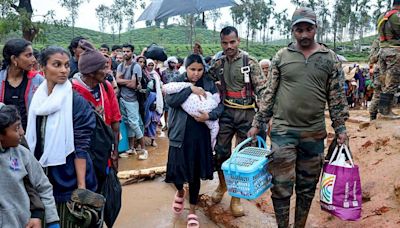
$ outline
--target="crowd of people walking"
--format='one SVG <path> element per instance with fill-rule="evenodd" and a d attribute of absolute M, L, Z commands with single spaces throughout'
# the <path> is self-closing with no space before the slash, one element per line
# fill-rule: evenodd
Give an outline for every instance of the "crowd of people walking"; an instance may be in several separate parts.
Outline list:
<path fill-rule="evenodd" d="M 18 38 L 6 42 L 3 49 L 3 61 L 0 78 L 0 166 L 4 172 L 0 178 L 2 193 L 0 200 L 0 212 L 5 213 L 7 218 L 0 221 L 0 227 L 88 227 L 101 226 L 101 208 L 107 198 L 102 190 L 110 168 L 118 172 L 118 160 L 133 156 L 143 160 L 151 156 L 146 148 L 150 146 L 156 147 L 157 128 L 167 131 L 169 140 L 166 182 L 174 184 L 177 190 L 172 202 L 172 212 L 179 216 L 184 210 L 184 195 L 189 195 L 190 210 L 187 216 L 187 227 L 199 227 L 200 223 L 196 213 L 201 180 L 212 180 L 216 170 L 219 183 L 212 196 L 213 203 L 220 203 L 227 189 L 221 166 L 231 155 L 233 137 L 237 145 L 249 137 L 270 135 L 273 161 L 269 169 L 272 175 L 272 200 L 278 227 L 289 227 L 290 200 L 295 189 L 296 195 L 294 227 L 304 227 L 316 189 L 324 159 L 324 140 L 327 136 L 324 111 L 328 108 L 338 144 L 344 144 L 348 140 L 345 123 L 349 115 L 348 108 L 363 104 L 372 99 L 374 104 L 370 106 L 371 119 L 375 119 L 379 111 L 383 116 L 397 117 L 390 107 L 399 85 L 399 22 L 391 21 L 392 15 L 398 16 L 400 1 L 394 0 L 393 8 L 397 14 L 385 15 L 393 25 L 380 29 L 380 48 L 371 53 L 370 64 L 379 64 L 374 70 L 353 66 L 343 70 L 336 54 L 325 45 L 316 42 L 317 16 L 310 8 L 297 8 L 292 17 L 292 30 L 294 42 L 278 51 L 271 60 L 258 60 L 239 48 L 240 38 L 235 27 L 227 26 L 220 31 L 222 54 L 211 57 L 203 56 L 201 44 L 196 42 L 192 53 L 183 59 L 171 55 L 165 62 L 145 57 L 146 48 L 136 56 L 134 44 L 126 44 L 109 46 L 105 44 L 96 49 L 88 37 L 75 37 L 67 49 L 57 46 L 49 46 L 36 55 L 31 42 Z M 245 215 L 240 199 L 232 196 L 229 209 L 236 218 Z M 119 147 L 122 124 L 126 126 L 129 146 L 121 151 Z M 389 82 L 377 92 L 376 75 L 384 75 Z M 82 208 L 90 212 L 84 215 L 78 213 Z M 189 189 L 186 193 L 184 186 L 187 182 Z M 77 208 L 74 203 L 86 206 Z M 374 99 L 370 90 L 375 89 Z M 160 126 L 163 117 L 165 126 Z"/>

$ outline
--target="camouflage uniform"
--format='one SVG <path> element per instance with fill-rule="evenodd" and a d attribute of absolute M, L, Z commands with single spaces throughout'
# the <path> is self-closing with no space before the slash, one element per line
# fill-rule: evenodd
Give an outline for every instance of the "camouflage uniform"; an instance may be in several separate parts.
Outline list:
<path fill-rule="evenodd" d="M 385 82 L 384 86 L 382 90 L 383 93 L 394 94 L 398 91 L 398 88 L 400 84 L 400 46 L 396 48 L 382 48 L 379 55 L 380 66 L 381 74 L 385 75 Z"/>
<path fill-rule="evenodd" d="M 221 168 L 222 163 L 229 158 L 231 154 L 232 140 L 233 136 L 236 135 L 236 143 L 240 143 L 247 138 L 247 133 L 251 127 L 251 123 L 256 112 L 255 107 L 255 95 L 260 96 L 266 88 L 266 80 L 256 59 L 247 55 L 243 51 L 239 50 L 239 54 L 234 59 L 230 60 L 223 56 L 213 64 L 209 71 L 210 77 L 221 85 L 219 89 L 224 103 L 224 110 L 219 120 L 220 129 L 217 138 L 217 142 L 215 148 L 216 155 L 214 160 L 219 179 L 219 184 L 212 196 L 212 200 L 216 203 L 220 202 L 226 190 L 226 183 Z M 232 197 L 230 207 L 231 211 L 234 216 L 241 216 L 245 214 L 239 198 Z M 250 83 L 245 83 L 244 75 L 240 70 L 248 59 L 248 65 L 250 69 Z M 255 94 L 250 94 L 251 90 Z"/>
<path fill-rule="evenodd" d="M 378 111 L 378 106 L 380 98 L 380 94 L 382 91 L 382 81 L 384 84 L 385 76 L 384 74 L 380 74 L 380 69 L 378 64 L 379 54 L 379 40 L 374 40 L 371 46 L 371 49 L 369 57 L 369 64 L 375 64 L 373 75 L 374 92 L 369 109 L 370 115 L 371 120 L 377 119 L 376 118 Z"/>
<path fill-rule="evenodd" d="M 247 133 L 251 127 L 251 124 L 256 113 L 254 103 L 256 99 L 253 95 L 253 99 L 245 104 L 243 99 L 231 99 L 225 95 L 226 91 L 220 91 L 223 95 L 224 101 L 229 100 L 236 104 L 239 104 L 237 108 L 231 107 L 225 101 L 225 108 L 219 120 L 220 128 L 217 139 L 217 143 L 215 147 L 216 157 L 216 170 L 220 172 L 222 163 L 229 158 L 231 154 L 232 140 L 233 136 L 236 135 L 236 143 L 238 144 L 247 138 Z M 245 86 L 243 74 L 241 72 L 241 67 L 243 67 L 243 51 L 239 50 L 239 55 L 230 62 L 224 56 L 213 64 L 209 71 L 211 78 L 216 81 L 221 81 L 220 77 L 224 77 L 226 84 L 226 90 L 236 92 L 242 90 Z M 255 95 L 258 96 L 266 89 L 266 77 L 261 73 L 261 69 L 256 59 L 250 56 L 249 57 L 249 62 L 251 82 Z M 223 62 L 225 66 L 221 66 Z"/>
<path fill-rule="evenodd" d="M 373 78 L 374 89 L 374 93 L 370 104 L 369 111 L 371 116 L 371 120 L 376 119 L 376 116 L 378 112 L 378 107 L 380 98 L 380 94 L 382 91 L 382 84 L 384 84 L 385 78 L 383 74 L 380 74 L 380 70 L 378 65 L 376 65 L 374 69 Z"/>
<path fill-rule="evenodd" d="M 386 13 L 381 15 L 378 19 L 378 29 L 380 41 L 379 66 L 380 66 L 381 74 L 385 76 L 385 81 L 382 87 L 382 92 L 380 96 L 379 108 L 381 113 L 385 115 L 392 115 L 391 108 L 394 96 L 397 91 L 400 84 L 400 14 L 399 5 L 397 7 Z"/>
<path fill-rule="evenodd" d="M 346 133 L 345 122 L 348 117 L 348 108 L 344 91 L 344 79 L 341 69 L 341 65 L 335 53 L 323 45 L 306 60 L 302 54 L 292 43 L 286 48 L 281 49 L 272 60 L 267 85 L 267 89 L 259 101 L 259 108 L 252 125 L 257 128 L 263 123 L 267 123 L 273 116 L 271 135 L 273 155 L 273 161 L 270 167 L 270 171 L 273 177 L 272 198 L 277 221 L 279 227 L 288 227 L 289 223 L 290 199 L 295 185 L 296 199 L 295 227 L 304 227 L 319 178 L 323 162 L 324 140 L 326 136 L 324 110 L 327 101 L 333 128 L 337 134 Z"/>

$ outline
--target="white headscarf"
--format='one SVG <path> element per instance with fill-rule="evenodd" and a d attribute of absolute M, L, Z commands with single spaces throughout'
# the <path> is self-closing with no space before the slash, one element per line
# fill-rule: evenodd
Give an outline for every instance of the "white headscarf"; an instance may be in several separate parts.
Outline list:
<path fill-rule="evenodd" d="M 168 63 L 171 62 L 178 64 L 176 63 L 178 63 L 178 59 L 174 56 L 169 57 L 164 63 L 164 66 L 167 67 L 169 67 Z"/>
<path fill-rule="evenodd" d="M 30 150 L 31 150 L 32 154 L 35 150 L 37 142 L 36 123 L 37 116 L 47 116 L 45 127 L 44 147 L 42 156 L 39 161 L 43 167 L 61 165 L 66 163 L 66 157 L 74 151 L 75 151 L 74 142 L 72 105 L 73 107 L 73 94 L 71 82 L 68 80 L 63 84 L 56 84 L 51 94 L 48 94 L 47 80 L 45 80 L 38 88 L 32 99 L 28 114 L 28 122 L 25 136 Z"/>

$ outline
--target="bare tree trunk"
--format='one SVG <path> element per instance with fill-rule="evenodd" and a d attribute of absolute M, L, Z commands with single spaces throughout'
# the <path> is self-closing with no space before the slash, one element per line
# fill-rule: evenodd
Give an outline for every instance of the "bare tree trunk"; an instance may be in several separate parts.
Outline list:
<path fill-rule="evenodd" d="M 262 41 L 263 39 L 263 44 L 267 43 L 266 42 L 266 27 L 268 26 L 264 25 L 263 28 L 263 36 Z"/>
<path fill-rule="evenodd" d="M 336 43 L 337 39 L 337 25 L 334 24 L 333 27 L 333 50 L 336 51 L 337 51 Z M 336 23 L 338 23 L 337 21 Z"/>
<path fill-rule="evenodd" d="M 215 38 L 216 32 L 216 21 L 214 21 L 213 26 L 213 42 L 214 40 L 217 44 L 216 36 Z"/>
<path fill-rule="evenodd" d="M 249 49 L 249 43 L 250 29 L 250 24 L 248 21 L 247 25 L 247 29 L 246 42 L 246 51 L 250 50 Z"/>
<path fill-rule="evenodd" d="M 190 48 L 193 49 L 193 27 L 194 19 L 194 15 L 192 15 L 194 14 L 190 15 L 190 33 L 189 38 Z"/>
<path fill-rule="evenodd" d="M 29 41 L 33 41 L 39 31 L 39 29 L 33 24 L 31 18 L 32 20 L 33 9 L 31 4 L 31 0 L 20 0 L 18 6 L 13 4 L 12 5 L 13 8 L 19 13 L 20 17 L 23 17 L 23 21 L 21 26 L 22 30 L 23 38 Z"/>

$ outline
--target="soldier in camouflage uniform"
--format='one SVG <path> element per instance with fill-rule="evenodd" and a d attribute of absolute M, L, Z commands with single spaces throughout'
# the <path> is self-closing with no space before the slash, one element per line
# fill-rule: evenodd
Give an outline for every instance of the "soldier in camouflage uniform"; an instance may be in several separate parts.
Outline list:
<path fill-rule="evenodd" d="M 273 160 L 270 166 L 270 171 L 273 177 L 272 199 L 278 227 L 283 228 L 289 227 L 290 200 L 295 186 L 296 196 L 295 227 L 304 227 L 315 192 L 324 159 L 324 140 L 327 136 L 324 112 L 327 102 L 333 127 L 337 136 L 339 145 L 345 143 L 347 137 L 345 123 L 348 117 L 348 106 L 345 98 L 344 87 L 344 79 L 341 69 L 341 65 L 335 53 L 322 44 L 316 43 L 314 39 L 317 28 L 316 23 L 316 14 L 309 8 L 297 8 L 292 17 L 292 32 L 296 40 L 285 48 L 279 50 L 273 59 L 267 81 L 267 88 L 259 103 L 259 108 L 248 135 L 254 136 L 262 124 L 267 122 L 273 117 L 271 133 Z"/>
<path fill-rule="evenodd" d="M 220 91 L 225 108 L 219 120 L 220 128 L 217 138 L 217 143 L 215 147 L 215 161 L 220 183 L 218 187 L 212 195 L 212 199 L 215 203 L 219 203 L 222 199 L 225 192 L 227 191 L 224 176 L 221 170 L 221 164 L 230 157 L 231 153 L 232 141 L 233 136 L 236 136 L 236 143 L 240 143 L 247 138 L 247 133 L 251 126 L 255 112 L 255 95 L 260 95 L 266 89 L 266 78 L 262 73 L 257 60 L 238 48 L 240 41 L 236 28 L 229 26 L 222 29 L 220 34 L 221 40 L 221 45 L 224 51 L 224 55 L 213 64 L 209 70 L 209 74 L 213 80 L 217 81 L 220 86 Z M 230 207 L 233 215 L 238 217 L 244 215 L 244 211 L 239 198 L 232 197 Z"/>
<path fill-rule="evenodd" d="M 381 72 L 380 72 L 385 78 L 385 83 L 382 87 L 382 93 L 380 94 L 379 109 L 380 113 L 390 118 L 398 118 L 400 117 L 392 112 L 392 106 L 394 95 L 398 90 L 400 83 L 400 0 L 393 0 L 393 8 L 389 11 L 381 15 L 378 19 L 378 29 L 380 42 L 379 65 Z"/>
<path fill-rule="evenodd" d="M 374 88 L 374 92 L 369 109 L 370 117 L 371 121 L 376 119 L 378 111 L 378 106 L 380 98 L 380 94 L 382 91 L 382 82 L 384 85 L 384 79 L 385 79 L 384 75 L 379 73 L 380 69 L 378 64 L 379 52 L 379 40 L 374 40 L 371 46 L 371 49 L 369 57 L 369 62 L 370 66 L 374 66 L 372 74 L 370 74 L 373 80 Z"/>

